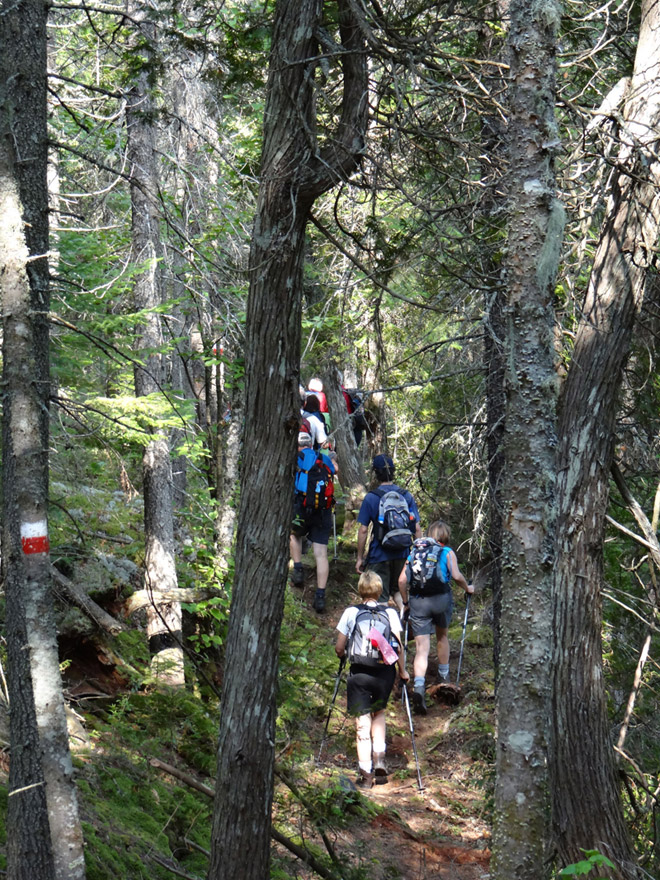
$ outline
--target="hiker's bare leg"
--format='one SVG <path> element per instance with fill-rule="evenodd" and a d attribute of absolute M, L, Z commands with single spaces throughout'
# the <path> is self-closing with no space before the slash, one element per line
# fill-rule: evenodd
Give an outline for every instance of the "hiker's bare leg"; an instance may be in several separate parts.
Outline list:
<path fill-rule="evenodd" d="M 448 629 L 446 628 L 436 627 L 438 665 L 444 665 L 449 663 L 450 649 L 448 638 Z"/>
<path fill-rule="evenodd" d="M 292 534 L 290 536 L 290 555 L 294 563 L 301 563 L 302 559 L 302 538 L 299 538 Z"/>
<path fill-rule="evenodd" d="M 367 772 L 371 772 L 372 764 L 371 715 L 369 712 L 356 718 L 357 752 L 358 762 L 360 767 Z"/>
<path fill-rule="evenodd" d="M 430 635 L 420 635 L 415 637 L 415 655 L 413 663 L 414 678 L 424 678 L 428 667 L 428 658 L 430 647 Z"/>
<path fill-rule="evenodd" d="M 371 714 L 371 740 L 373 748 L 373 752 L 383 754 L 386 750 L 386 714 L 384 709 Z"/>
<path fill-rule="evenodd" d="M 393 597 L 398 609 L 400 615 L 402 614 L 404 605 L 401 593 L 397 590 Z"/>
<path fill-rule="evenodd" d="M 314 543 L 313 542 L 312 547 L 316 563 L 317 581 L 317 589 L 322 590 L 326 588 L 329 572 L 329 564 L 327 552 L 327 545 Z"/>

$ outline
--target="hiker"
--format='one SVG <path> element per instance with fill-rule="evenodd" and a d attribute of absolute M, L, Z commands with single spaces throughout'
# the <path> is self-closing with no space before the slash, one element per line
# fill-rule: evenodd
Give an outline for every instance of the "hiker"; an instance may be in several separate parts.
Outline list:
<path fill-rule="evenodd" d="M 303 427 L 309 427 L 309 432 L 312 438 L 313 448 L 317 450 L 328 444 L 327 429 L 327 425 L 324 417 L 320 410 L 320 406 L 318 398 L 313 394 L 308 394 L 303 405 L 302 418 L 304 423 Z"/>
<path fill-rule="evenodd" d="M 364 432 L 368 427 L 365 415 L 362 394 L 355 389 L 347 390 L 342 384 L 341 389 L 351 421 L 356 445 L 359 449 L 363 436 Z"/>
<path fill-rule="evenodd" d="M 409 619 L 415 640 L 415 655 L 413 663 L 413 708 L 417 714 L 426 714 L 425 691 L 425 677 L 427 672 L 431 633 L 435 627 L 437 642 L 437 683 L 444 684 L 449 683 L 449 650 L 448 631 L 453 609 L 451 582 L 456 582 L 469 594 L 474 593 L 474 588 L 459 570 L 456 554 L 448 545 L 450 538 L 450 528 L 444 521 L 438 520 L 430 525 L 427 531 L 428 540 L 422 539 L 415 542 L 399 579 L 398 584 L 404 605 L 404 615 L 409 609 Z M 427 559 L 431 559 L 433 564 L 423 567 Z"/>
<path fill-rule="evenodd" d="M 323 382 L 317 378 L 312 378 L 308 384 L 307 394 L 316 396 L 319 401 L 320 408 L 320 412 L 325 414 L 329 413 L 329 409 L 326 396 L 323 390 Z"/>
<path fill-rule="evenodd" d="M 368 492 L 362 502 L 358 516 L 357 553 L 356 570 L 359 574 L 366 568 L 375 572 L 382 578 L 383 590 L 380 601 L 387 602 L 391 594 L 401 610 L 403 606 L 398 589 L 399 576 L 405 564 L 413 539 L 422 535 L 417 506 L 411 494 L 393 483 L 395 470 L 392 458 L 381 453 L 373 458 L 372 467 L 379 485 L 376 489 Z M 382 509 L 386 501 L 394 501 L 396 510 L 390 507 L 386 513 Z M 365 559 L 365 550 L 370 524 L 372 529 L 368 552 Z M 380 522 L 381 514 L 385 519 Z M 393 524 L 390 520 L 399 520 Z"/>
<path fill-rule="evenodd" d="M 325 612 L 325 592 L 329 571 L 327 548 L 332 525 L 334 497 L 333 479 L 337 472 L 337 464 L 327 455 L 313 450 L 311 435 L 301 431 L 298 436 L 298 465 L 295 487 L 294 516 L 290 537 L 290 554 L 293 560 L 292 582 L 294 586 L 302 586 L 304 582 L 304 572 L 302 563 L 303 547 L 303 538 L 307 537 L 311 542 L 315 559 L 317 583 L 313 606 L 318 613 Z"/>
<path fill-rule="evenodd" d="M 369 788 L 375 783 L 387 783 L 387 771 L 385 763 L 386 743 L 386 720 L 385 709 L 395 680 L 397 664 L 402 681 L 408 681 L 400 635 L 401 623 L 396 609 L 378 603 L 383 586 L 381 579 L 374 571 L 367 571 L 360 576 L 357 588 L 363 604 L 346 608 L 337 625 L 338 634 L 335 647 L 336 655 L 341 658 L 346 655 L 350 665 L 347 683 L 347 707 L 349 714 L 356 716 L 357 753 L 359 772 L 357 785 Z M 390 645 L 388 663 L 369 637 L 372 625 Z"/>

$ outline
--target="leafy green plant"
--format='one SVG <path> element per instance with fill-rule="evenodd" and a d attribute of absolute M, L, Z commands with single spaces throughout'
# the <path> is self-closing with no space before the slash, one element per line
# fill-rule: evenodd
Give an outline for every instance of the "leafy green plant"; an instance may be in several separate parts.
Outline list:
<path fill-rule="evenodd" d="M 595 868 L 603 867 L 614 868 L 616 867 L 607 857 L 595 850 L 582 850 L 585 854 L 586 858 L 576 863 L 566 866 L 558 873 L 557 878 L 571 877 L 590 873 Z M 595 880 L 605 880 L 605 878 L 595 878 Z"/>

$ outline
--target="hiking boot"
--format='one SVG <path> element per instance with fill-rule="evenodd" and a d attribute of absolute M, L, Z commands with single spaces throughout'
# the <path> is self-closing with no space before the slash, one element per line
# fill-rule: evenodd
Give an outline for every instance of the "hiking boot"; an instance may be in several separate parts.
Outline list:
<path fill-rule="evenodd" d="M 427 714 L 427 709 L 425 699 L 425 693 L 424 689 L 419 689 L 415 688 L 412 693 L 413 703 L 413 709 L 416 714 L 425 715 Z"/>
<path fill-rule="evenodd" d="M 294 566 L 292 570 L 291 577 L 291 581 L 294 586 L 299 587 L 303 586 L 305 581 L 305 577 L 303 568 Z"/>
<path fill-rule="evenodd" d="M 313 602 L 313 608 L 319 613 L 323 613 L 325 610 L 325 590 L 321 590 L 317 589 L 315 595 Z"/>
<path fill-rule="evenodd" d="M 436 683 L 439 684 L 447 684 L 451 681 L 450 680 L 449 674 L 445 675 L 440 675 L 442 674 L 438 673 L 436 675 Z"/>
<path fill-rule="evenodd" d="M 356 782 L 357 788 L 372 788 L 374 784 L 374 774 L 371 772 L 367 772 L 360 768 Z"/>
<path fill-rule="evenodd" d="M 374 780 L 375 784 L 384 784 L 388 782 L 387 771 L 385 763 L 385 752 L 381 753 L 374 753 L 373 760 Z"/>

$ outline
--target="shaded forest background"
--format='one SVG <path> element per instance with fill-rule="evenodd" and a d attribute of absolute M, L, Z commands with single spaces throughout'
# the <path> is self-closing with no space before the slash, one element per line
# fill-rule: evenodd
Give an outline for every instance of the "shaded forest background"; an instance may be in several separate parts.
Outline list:
<path fill-rule="evenodd" d="M 489 819 L 497 811 L 490 737 L 495 674 L 505 679 L 499 631 L 505 477 L 503 469 L 510 197 L 507 158 L 508 3 L 328 4 L 314 35 L 314 129 L 303 132 L 312 152 L 329 156 L 344 120 L 341 15 L 350 7 L 363 43 L 366 79 L 364 140 L 355 163 L 313 194 L 304 236 L 299 324 L 287 313 L 300 338 L 300 361 L 286 377 L 292 400 L 282 401 L 280 422 L 251 411 L 280 365 L 268 362 L 257 386 L 245 384 L 250 339 L 247 312 L 262 155 L 274 11 L 273 3 L 53 5 L 48 10 L 47 53 L 50 393 L 48 520 L 60 663 L 70 723 L 91 748 L 77 756 L 88 877 L 136 876 L 150 834 L 169 859 L 171 841 L 160 823 L 148 824 L 149 802 L 171 798 L 157 785 L 147 791 L 136 768 L 147 737 L 168 733 L 170 749 L 201 777 L 213 777 L 228 628 L 238 509 L 255 492 L 266 514 L 279 500 L 294 459 L 244 463 L 245 424 L 277 451 L 294 436 L 286 417 L 299 383 L 318 375 L 335 392 L 340 384 L 363 391 L 369 429 L 359 450 L 351 445 L 348 415 L 336 404 L 331 412 L 335 443 L 347 455 L 337 510 L 338 571 L 349 580 L 357 500 L 367 482 L 371 455 L 386 450 L 396 461 L 398 480 L 414 494 L 425 525 L 440 516 L 450 522 L 461 566 L 479 583 L 479 622 L 494 632 L 487 684 L 475 708 L 480 772 Z M 657 529 L 659 513 L 656 230 L 616 399 L 614 429 L 606 435 L 614 460 L 600 578 L 585 593 L 602 612 L 602 652 L 607 714 L 625 826 L 642 871 L 658 876 L 658 752 Z M 556 139 L 551 145 L 557 194 L 567 213 L 556 280 L 552 286 L 552 351 L 558 388 L 569 374 L 599 242 L 625 152 L 624 88 L 632 74 L 642 15 L 653 3 L 578 3 L 565 7 L 557 32 Z M 318 650 L 307 604 L 287 590 L 278 653 L 280 669 L 275 749 L 278 779 L 302 777 L 315 745 L 303 730 L 307 714 L 323 715 L 333 689 L 331 641 Z M 201 826 L 197 846 L 209 847 L 210 817 L 188 793 L 176 817 L 181 838 Z M 334 790 L 306 810 L 319 827 L 332 820 Z M 255 520 L 249 553 L 260 553 L 261 523 Z M 4 724 L 4 770 L 15 747 Z M 295 876 L 278 859 L 271 864 L 271 876 Z M 558 870 L 568 862 L 560 845 L 550 853 Z M 128 868 L 121 847 L 140 855 Z M 186 869 L 200 877 L 202 860 Z"/>

